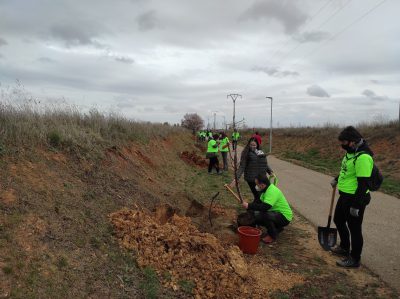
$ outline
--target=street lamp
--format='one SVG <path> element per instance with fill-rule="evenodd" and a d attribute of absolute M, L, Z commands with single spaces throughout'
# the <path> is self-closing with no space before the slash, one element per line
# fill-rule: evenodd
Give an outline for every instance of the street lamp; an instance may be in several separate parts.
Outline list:
<path fill-rule="evenodd" d="M 271 100 L 270 117 L 270 128 L 269 145 L 269 153 L 273 152 L 272 151 L 272 108 L 273 98 L 271 97 L 266 97 L 266 98 Z"/>
<path fill-rule="evenodd" d="M 213 111 L 214 118 L 213 121 L 213 130 L 215 133 L 216 129 L 216 113 L 219 111 Z"/>

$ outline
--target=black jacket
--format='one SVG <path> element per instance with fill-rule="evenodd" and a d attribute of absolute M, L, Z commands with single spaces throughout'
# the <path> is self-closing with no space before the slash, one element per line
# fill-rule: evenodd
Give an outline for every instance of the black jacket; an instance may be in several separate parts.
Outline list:
<path fill-rule="evenodd" d="M 249 182 L 253 182 L 258 174 L 262 173 L 266 173 L 271 174 L 273 170 L 268 166 L 266 154 L 258 155 L 254 152 L 249 150 L 246 156 L 244 152 L 241 158 L 240 164 L 237 175 L 239 179 L 244 172 L 244 179 Z"/>

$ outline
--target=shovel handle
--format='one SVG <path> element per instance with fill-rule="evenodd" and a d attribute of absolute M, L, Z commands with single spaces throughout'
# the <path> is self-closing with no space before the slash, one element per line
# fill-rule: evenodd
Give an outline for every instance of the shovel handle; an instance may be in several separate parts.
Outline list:
<path fill-rule="evenodd" d="M 333 207 L 336 191 L 336 186 L 332 188 L 332 191 L 331 200 L 329 212 L 328 223 L 327 227 L 329 228 L 330 226 L 332 215 Z"/>
<path fill-rule="evenodd" d="M 241 203 L 241 200 L 240 199 L 234 191 L 230 188 L 228 184 L 224 184 L 224 187 L 236 198 L 239 203 Z"/>

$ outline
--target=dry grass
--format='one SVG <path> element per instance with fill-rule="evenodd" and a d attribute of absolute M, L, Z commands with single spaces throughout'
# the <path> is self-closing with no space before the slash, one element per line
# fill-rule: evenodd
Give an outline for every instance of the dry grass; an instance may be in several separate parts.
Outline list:
<path fill-rule="evenodd" d="M 100 152 L 107 146 L 123 145 L 131 141 L 146 143 L 157 137 L 165 138 L 172 133 L 182 132 L 183 128 L 162 124 L 132 121 L 116 114 L 104 114 L 95 109 L 90 110 L 89 113 L 81 113 L 77 107 L 69 106 L 58 107 L 44 105 L 34 100 L 28 99 L 21 104 L 12 104 L 4 98 L 4 93 L 0 106 L 0 152 L 5 153 L 10 152 L 14 153 L 24 149 L 40 146 L 48 146 L 81 153 L 94 152 Z"/>

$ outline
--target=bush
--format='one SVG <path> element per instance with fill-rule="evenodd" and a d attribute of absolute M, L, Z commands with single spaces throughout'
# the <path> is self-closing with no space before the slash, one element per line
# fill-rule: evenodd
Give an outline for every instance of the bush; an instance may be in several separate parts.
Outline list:
<path fill-rule="evenodd" d="M 53 131 L 49 133 L 47 137 L 48 139 L 49 144 L 53 147 L 59 147 L 61 144 L 62 139 L 60 133 L 56 131 Z"/>

